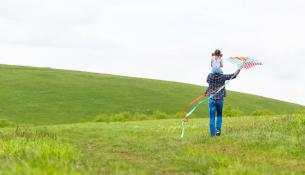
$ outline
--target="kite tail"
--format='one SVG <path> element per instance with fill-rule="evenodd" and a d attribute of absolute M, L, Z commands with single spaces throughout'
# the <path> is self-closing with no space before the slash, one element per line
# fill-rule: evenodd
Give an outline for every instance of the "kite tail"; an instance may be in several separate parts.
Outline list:
<path fill-rule="evenodd" d="M 180 138 L 182 139 L 184 136 L 184 119 L 182 119 L 181 122 L 181 127 L 182 129 Z"/>
<path fill-rule="evenodd" d="M 191 113 L 190 112 L 186 113 L 188 108 L 200 100 L 206 98 L 207 96 L 208 95 L 204 94 L 202 95 L 201 95 L 195 98 L 187 105 L 182 108 L 181 113 L 182 117 L 181 122 L 181 127 L 182 129 L 181 134 L 181 138 L 185 137 L 184 136 L 184 123 L 189 121 L 189 120 L 188 116 L 189 117 Z M 198 107 L 199 105 L 197 104 L 196 106 Z"/>

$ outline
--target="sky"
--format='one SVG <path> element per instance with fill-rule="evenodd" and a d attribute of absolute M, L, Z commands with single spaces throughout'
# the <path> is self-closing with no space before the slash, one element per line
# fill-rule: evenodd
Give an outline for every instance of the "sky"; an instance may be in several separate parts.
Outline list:
<path fill-rule="evenodd" d="M 219 0 L 215 1 L 203 0 L 108 0 L 0 0 L 0 64 L 24 65 L 86 71 L 181 82 L 207 86 L 206 78 L 211 70 L 210 65 L 211 53 L 216 49 L 220 49 L 224 53 L 224 73 L 233 73 L 236 68 L 225 60 L 226 57 L 235 56 L 248 56 L 260 60 L 265 65 L 242 71 L 237 79 L 228 84 L 228 89 L 282 100 L 305 105 L 305 25 L 302 18 L 305 14 L 305 1 L 299 0 L 257 0 L 253 1 L 241 0 Z"/>

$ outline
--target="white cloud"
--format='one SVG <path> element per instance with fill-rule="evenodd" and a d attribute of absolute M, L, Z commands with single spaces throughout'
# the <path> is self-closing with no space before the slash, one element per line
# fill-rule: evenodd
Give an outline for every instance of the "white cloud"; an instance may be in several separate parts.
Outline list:
<path fill-rule="evenodd" d="M 303 9 L 305 4 L 302 0 L 280 1 L 267 1 L 259 0 L 255 1 L 235 0 L 231 1 L 173 0 L 133 0 L 129 1 L 117 0 L 108 1 L 94 0 L 83 1 L 79 0 L 31 0 L 27 1 L 17 0 L 1 0 L 0 5 L 0 57 L 2 63 L 42 66 L 110 73 L 178 81 L 206 85 L 205 77 L 209 72 L 209 57 L 214 48 L 220 48 L 226 56 L 239 55 L 252 56 L 264 62 L 264 66 L 251 70 L 243 71 L 238 81 L 232 82 L 229 89 L 257 94 L 290 101 L 305 104 L 305 71 L 302 67 L 305 63 L 305 42 L 305 24 L 301 22 L 305 13 Z M 226 73 L 234 71 L 234 67 L 226 63 L 225 68 Z"/>

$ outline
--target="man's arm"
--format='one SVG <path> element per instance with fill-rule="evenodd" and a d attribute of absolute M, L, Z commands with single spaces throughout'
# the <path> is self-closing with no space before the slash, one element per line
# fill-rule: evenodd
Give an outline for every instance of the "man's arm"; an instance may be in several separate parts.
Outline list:
<path fill-rule="evenodd" d="M 235 71 L 234 76 L 235 74 L 234 78 L 236 78 L 240 72 L 242 70 L 240 69 L 239 69 Z"/>
<path fill-rule="evenodd" d="M 236 70 L 234 74 L 224 74 L 223 76 L 225 80 L 235 79 L 238 75 L 240 73 L 241 69 L 237 69 L 239 70 Z"/>

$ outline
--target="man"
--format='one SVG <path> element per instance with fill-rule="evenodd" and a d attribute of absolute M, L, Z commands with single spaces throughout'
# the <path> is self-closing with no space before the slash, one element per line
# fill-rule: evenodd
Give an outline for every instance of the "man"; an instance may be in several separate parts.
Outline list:
<path fill-rule="evenodd" d="M 224 101 L 224 97 L 226 97 L 226 92 L 225 88 L 222 88 L 217 94 L 213 95 L 212 96 L 209 100 L 208 104 L 209 104 L 210 127 L 210 133 L 212 137 L 221 135 L 222 119 L 222 114 Z M 221 71 L 216 69 L 218 69 L 219 68 L 216 68 L 212 69 L 212 73 L 209 74 L 207 78 L 207 83 L 208 81 L 209 86 L 206 92 L 206 94 L 213 94 L 221 87 L 225 84 L 225 81 L 236 78 L 236 76 L 240 73 L 240 69 L 239 69 L 233 74 L 225 74 L 217 73 Z M 215 114 L 217 116 L 216 127 L 215 124 Z"/>

